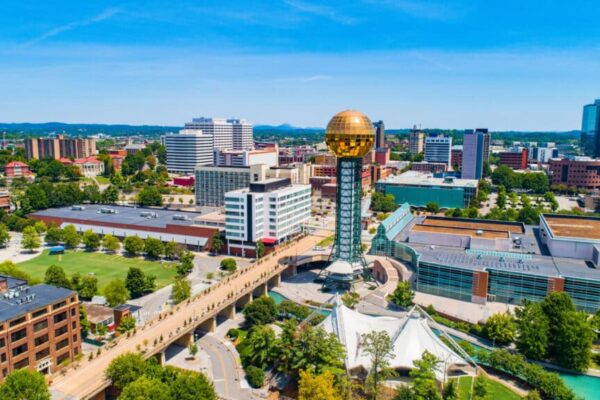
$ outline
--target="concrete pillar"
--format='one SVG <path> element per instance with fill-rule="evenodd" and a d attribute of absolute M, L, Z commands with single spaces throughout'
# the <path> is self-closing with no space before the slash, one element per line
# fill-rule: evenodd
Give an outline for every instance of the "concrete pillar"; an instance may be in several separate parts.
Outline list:
<path fill-rule="evenodd" d="M 233 319 L 235 316 L 235 304 L 231 304 L 231 305 L 226 306 L 223 310 L 218 313 L 218 316 L 221 317 L 228 319 Z"/>
<path fill-rule="evenodd" d="M 154 354 L 154 356 L 157 360 L 161 366 L 165 365 L 166 361 L 165 352 L 165 350 L 163 350 L 158 353 Z"/>
<path fill-rule="evenodd" d="M 215 332 L 217 323 L 216 318 L 213 317 L 206 320 L 200 324 L 197 328 L 202 331 L 205 332 Z"/>
<path fill-rule="evenodd" d="M 90 400 L 105 400 L 106 398 L 106 390 L 102 390 L 102 391 L 95 395 L 90 398 Z"/>
<path fill-rule="evenodd" d="M 259 297 L 268 295 L 268 288 L 266 283 L 265 283 L 256 287 L 256 288 L 253 293 L 256 297 Z"/>
<path fill-rule="evenodd" d="M 281 282 L 281 275 L 279 274 L 277 274 L 268 281 L 268 284 L 269 288 L 278 287 L 280 286 Z"/>
<path fill-rule="evenodd" d="M 191 344 L 193 343 L 193 336 L 191 332 L 186 332 L 188 333 L 185 333 L 177 339 L 174 343 L 178 345 L 183 347 L 187 347 Z"/>
<path fill-rule="evenodd" d="M 239 298 L 235 304 L 236 308 L 241 309 L 247 304 L 251 303 L 253 301 L 253 297 L 252 293 L 249 293 Z"/>

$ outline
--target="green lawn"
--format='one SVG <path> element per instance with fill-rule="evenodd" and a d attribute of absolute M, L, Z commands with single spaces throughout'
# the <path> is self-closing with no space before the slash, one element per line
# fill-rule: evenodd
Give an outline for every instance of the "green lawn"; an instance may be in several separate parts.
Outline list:
<path fill-rule="evenodd" d="M 82 251 L 73 252 L 69 250 L 62 255 L 57 255 L 50 256 L 46 249 L 42 254 L 30 260 L 17 264 L 22 269 L 33 277 L 43 281 L 45 272 L 48 266 L 55 264 L 61 266 L 69 277 L 78 271 L 82 276 L 93 272 L 98 279 L 99 292 L 101 292 L 106 284 L 111 280 L 116 278 L 125 279 L 128 269 L 133 266 L 141 268 L 144 273 L 151 274 L 156 276 L 156 281 L 157 289 L 165 286 L 171 283 L 176 274 L 175 266 L 171 263 L 162 263 L 155 261 L 147 261 L 141 258 L 129 258 L 116 255 L 110 255 L 99 252 L 90 253 Z"/>
<path fill-rule="evenodd" d="M 507 387 L 495 381 L 485 378 L 487 382 L 488 392 L 487 398 L 497 400 L 518 400 L 522 399 L 519 395 L 514 392 Z M 469 400 L 470 398 L 471 383 L 472 377 L 460 377 L 459 380 L 459 392 L 461 400 Z"/>
<path fill-rule="evenodd" d="M 335 240 L 335 236 L 333 235 L 326 237 L 319 242 L 318 241 L 317 246 L 323 247 L 327 247 L 333 244 Z"/>
<path fill-rule="evenodd" d="M 110 183 L 110 179 L 103 176 L 96 176 L 95 178 L 98 183 L 101 184 L 108 184 Z"/>

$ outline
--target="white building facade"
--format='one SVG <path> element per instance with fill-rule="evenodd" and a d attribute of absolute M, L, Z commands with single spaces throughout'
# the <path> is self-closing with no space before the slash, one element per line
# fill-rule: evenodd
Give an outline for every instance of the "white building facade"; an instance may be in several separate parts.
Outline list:
<path fill-rule="evenodd" d="M 163 137 L 164 144 L 166 148 L 167 166 L 167 170 L 172 173 L 192 174 L 197 167 L 209 165 L 213 165 L 213 136 L 205 133 L 197 129 L 183 129 L 177 134 L 170 134 Z"/>
<path fill-rule="evenodd" d="M 241 167 L 261 164 L 266 165 L 269 167 L 277 167 L 279 156 L 277 147 L 270 147 L 270 148 L 251 150 L 227 150 L 215 149 L 215 166 L 226 166 Z"/>
<path fill-rule="evenodd" d="M 194 129 L 201 130 L 204 134 L 213 136 L 213 149 L 230 150 L 245 150 L 253 148 L 253 126 L 247 121 L 243 119 L 235 119 L 213 118 L 199 117 L 201 118 L 194 118 L 192 121 L 185 124 L 185 129 Z"/>
<path fill-rule="evenodd" d="M 451 167 L 451 157 L 452 141 L 452 137 L 436 136 L 438 137 L 426 137 L 425 141 L 424 160 L 430 162 L 437 162 L 444 163 Z"/>
<path fill-rule="evenodd" d="M 256 244 L 260 239 L 265 245 L 275 245 L 284 242 L 301 232 L 303 226 L 310 219 L 311 189 L 310 185 L 291 185 L 289 179 L 267 179 L 267 180 L 251 183 L 250 187 L 225 193 L 226 235 L 229 253 L 244 256 L 255 256 Z"/>

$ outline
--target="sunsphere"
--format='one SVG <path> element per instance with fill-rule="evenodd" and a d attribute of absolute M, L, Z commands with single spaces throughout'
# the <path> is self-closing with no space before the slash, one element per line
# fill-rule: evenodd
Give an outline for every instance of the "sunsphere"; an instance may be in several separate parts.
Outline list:
<path fill-rule="evenodd" d="M 358 111 L 352 110 L 347 110 L 338 113 L 330 120 L 327 126 L 325 140 L 328 147 L 338 158 L 351 158 L 364 157 L 373 146 L 375 139 L 375 134 L 372 122 L 366 115 Z"/>

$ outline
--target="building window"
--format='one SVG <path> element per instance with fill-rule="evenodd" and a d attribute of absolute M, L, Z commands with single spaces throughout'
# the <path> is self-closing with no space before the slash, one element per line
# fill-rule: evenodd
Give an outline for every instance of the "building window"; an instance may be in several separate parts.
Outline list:
<path fill-rule="evenodd" d="M 44 309 L 41 309 L 32 313 L 32 319 L 39 317 L 46 314 L 47 312 L 47 308 L 42 308 Z"/>
<path fill-rule="evenodd" d="M 12 353 L 13 357 L 15 357 L 27 351 L 28 350 L 28 346 L 27 343 L 26 343 L 12 349 Z"/>
<path fill-rule="evenodd" d="M 56 344 L 55 349 L 56 347 L 56 351 L 57 351 L 69 345 L 69 339 L 67 338 L 68 339 L 64 339 Z"/>
<path fill-rule="evenodd" d="M 11 327 L 13 327 L 26 321 L 26 317 L 24 315 L 23 317 L 16 319 L 10 322 L 9 325 Z"/>
<path fill-rule="evenodd" d="M 36 361 L 38 361 L 43 358 L 47 357 L 50 353 L 49 347 L 36 353 L 35 357 L 36 359 Z"/>
<path fill-rule="evenodd" d="M 60 322 L 66 319 L 67 317 L 67 311 L 63 312 L 54 316 L 53 319 L 55 324 Z"/>
<path fill-rule="evenodd" d="M 29 364 L 29 358 L 27 357 L 22 360 L 18 362 L 13 365 L 13 370 L 21 369 L 27 367 Z"/>
<path fill-rule="evenodd" d="M 2 363 L 6 362 L 7 356 L 6 358 L 6 353 L 2 353 L 1 355 L 0 353 L 0 363 Z"/>
<path fill-rule="evenodd" d="M 75 316 L 76 312 L 76 308 L 71 308 L 71 312 L 70 310 L 71 316 Z"/>
<path fill-rule="evenodd" d="M 55 337 L 58 337 L 62 335 L 67 332 L 68 332 L 68 325 L 66 325 L 60 328 L 55 330 Z"/>
<path fill-rule="evenodd" d="M 11 334 L 11 341 L 14 342 L 26 337 L 27 335 L 27 330 L 28 329 L 24 328 Z"/>
<path fill-rule="evenodd" d="M 36 347 L 45 343 L 48 341 L 48 334 L 45 334 L 37 338 L 35 338 L 34 342 Z"/>
<path fill-rule="evenodd" d="M 64 306 L 67 304 L 66 301 L 64 301 L 53 305 L 52 308 L 54 310 L 55 310 Z"/>
<path fill-rule="evenodd" d="M 33 327 L 34 332 L 38 332 L 42 330 L 47 328 L 48 324 L 48 320 L 46 319 L 45 319 L 34 324 Z"/>
<path fill-rule="evenodd" d="M 0 338 L 0 348 L 3 348 L 5 345 L 5 340 L 4 338 Z"/>

